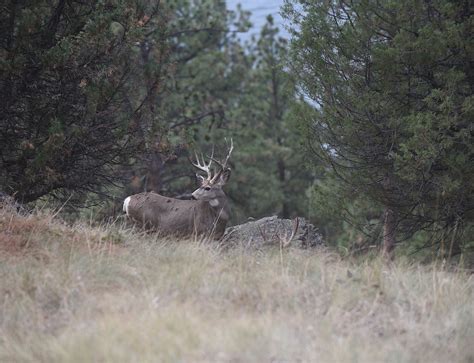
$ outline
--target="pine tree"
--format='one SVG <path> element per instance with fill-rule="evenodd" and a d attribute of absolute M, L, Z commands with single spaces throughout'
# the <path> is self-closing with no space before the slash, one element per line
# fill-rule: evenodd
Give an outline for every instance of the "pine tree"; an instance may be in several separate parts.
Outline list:
<path fill-rule="evenodd" d="M 257 217 L 276 214 L 284 218 L 307 215 L 307 204 L 306 191 L 312 182 L 312 175 L 304 166 L 304 156 L 299 149 L 299 140 L 292 112 L 297 102 L 295 83 L 286 68 L 288 52 L 287 40 L 279 36 L 279 30 L 275 25 L 272 17 L 268 15 L 267 20 L 254 43 L 250 44 L 247 53 L 252 57 L 250 66 L 238 97 L 237 106 L 232 110 L 231 117 L 235 119 L 233 126 L 236 134 L 242 145 L 237 162 L 239 177 L 244 182 L 234 191 L 235 195 L 243 195 L 239 204 L 242 215 Z"/>
<path fill-rule="evenodd" d="M 150 104 L 167 69 L 166 10 L 159 6 L 159 1 L 139 1 L 132 3 L 120 0 L 100 1 L 12 1 L 3 8 L 0 16 L 1 72 L 0 88 L 2 113 L 0 117 L 0 188 L 22 202 L 31 202 L 45 195 L 68 198 L 72 190 L 81 193 L 92 191 L 97 192 L 104 185 L 109 185 L 119 178 L 116 166 L 127 162 L 142 146 L 140 131 L 142 125 L 150 122 Z M 146 51 L 148 42 L 156 44 L 145 65 L 142 54 Z M 140 82 L 145 78 L 149 83 Z"/>
<path fill-rule="evenodd" d="M 470 30 L 472 11 L 470 1 L 437 0 L 428 2 L 420 0 L 387 1 L 368 1 L 346 2 L 342 1 L 286 2 L 285 14 L 293 21 L 293 67 L 302 90 L 311 99 L 316 111 L 307 114 L 305 124 L 311 134 L 308 139 L 311 152 L 318 160 L 323 160 L 332 167 L 345 191 L 354 195 L 362 194 L 377 206 L 385 210 L 382 219 L 384 251 L 389 255 L 397 242 L 417 231 L 426 230 L 438 236 L 442 242 L 449 233 L 454 244 L 461 240 L 459 234 L 463 226 L 473 222 L 473 176 L 473 77 L 472 62 L 474 50 Z M 457 249 L 451 245 L 450 253 Z"/>

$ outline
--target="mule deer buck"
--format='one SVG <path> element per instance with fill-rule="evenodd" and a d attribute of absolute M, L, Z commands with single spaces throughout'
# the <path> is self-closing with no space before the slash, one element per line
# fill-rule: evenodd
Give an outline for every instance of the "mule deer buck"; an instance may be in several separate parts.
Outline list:
<path fill-rule="evenodd" d="M 194 200 L 182 200 L 163 196 L 153 192 L 147 192 L 133 195 L 128 197 L 124 200 L 123 209 L 127 216 L 143 225 L 147 228 L 151 228 L 163 235 L 188 236 L 209 236 L 214 239 L 222 238 L 227 223 L 230 217 L 229 203 L 222 188 L 227 182 L 231 173 L 228 162 L 233 150 L 233 140 L 231 139 L 227 155 L 223 162 L 214 159 L 214 147 L 207 164 L 202 153 L 200 158 L 195 152 L 196 162 L 191 162 L 193 166 L 207 174 L 206 178 L 196 173 L 201 186 L 192 193 Z M 211 168 L 213 161 L 217 168 Z"/>

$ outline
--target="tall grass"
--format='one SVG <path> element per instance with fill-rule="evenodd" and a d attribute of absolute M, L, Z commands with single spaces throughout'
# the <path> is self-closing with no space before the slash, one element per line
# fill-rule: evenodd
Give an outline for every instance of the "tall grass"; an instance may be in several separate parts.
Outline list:
<path fill-rule="evenodd" d="M 474 358 L 474 288 L 472 276 L 462 272 L 449 272 L 435 266 L 420 266 L 401 261 L 389 266 L 378 260 L 355 262 L 340 259 L 336 254 L 324 250 L 270 249 L 254 252 L 238 248 L 223 251 L 212 244 L 158 239 L 116 226 L 93 228 L 85 224 L 67 226 L 46 214 L 22 217 L 6 210 L 0 210 L 0 361 L 13 362 L 298 362 L 472 362 Z"/>

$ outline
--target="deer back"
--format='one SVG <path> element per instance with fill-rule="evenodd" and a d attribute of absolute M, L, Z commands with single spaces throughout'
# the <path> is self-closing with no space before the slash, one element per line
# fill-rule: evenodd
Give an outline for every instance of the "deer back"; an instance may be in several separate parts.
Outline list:
<path fill-rule="evenodd" d="M 182 200 L 166 197 L 152 192 L 133 195 L 127 198 L 128 202 L 124 202 L 124 209 L 128 216 L 149 229 L 153 229 L 164 235 L 188 236 L 195 235 L 211 235 L 217 239 L 221 237 L 224 231 L 229 218 L 229 210 L 227 201 L 222 201 L 219 206 L 215 207 L 211 206 L 209 202 L 201 200 Z"/>

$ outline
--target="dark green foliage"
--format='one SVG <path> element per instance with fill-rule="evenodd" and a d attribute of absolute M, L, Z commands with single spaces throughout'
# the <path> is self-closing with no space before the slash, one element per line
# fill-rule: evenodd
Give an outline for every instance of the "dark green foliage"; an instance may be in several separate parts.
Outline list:
<path fill-rule="evenodd" d="M 307 215 L 307 205 L 306 190 L 312 182 L 311 174 L 303 167 L 303 156 L 298 148 L 299 140 L 291 113 L 291 109 L 295 103 L 295 84 L 285 70 L 287 51 L 287 41 L 278 37 L 278 31 L 270 17 L 258 38 L 243 46 L 231 34 L 221 34 L 220 45 L 196 55 L 191 65 L 183 64 L 176 74 L 190 72 L 195 76 L 176 81 L 176 85 L 184 84 L 175 90 L 171 99 L 187 99 L 190 115 L 205 114 L 206 118 L 189 117 L 182 137 L 192 143 L 191 148 L 196 147 L 209 154 L 213 143 L 218 154 L 223 154 L 225 145 L 224 138 L 234 138 L 235 149 L 231 162 L 233 173 L 227 189 L 232 202 L 233 221 L 238 222 L 248 218 L 276 214 L 286 217 Z M 160 191 L 166 194 L 177 195 L 188 193 L 196 187 L 194 173 L 186 159 L 189 154 L 178 149 L 176 159 L 170 158 L 163 170 L 163 179 L 168 181 Z M 202 102 L 192 103 L 188 94 L 193 90 Z M 179 135 L 179 128 L 174 128 L 174 133 Z"/>
<path fill-rule="evenodd" d="M 247 20 L 244 13 L 235 14 L 226 10 L 224 1 L 216 0 L 204 0 L 196 2 L 178 0 L 168 2 L 170 10 L 168 29 L 169 55 L 172 70 L 161 85 L 158 96 L 154 101 L 154 121 L 144 132 L 146 139 L 146 150 L 135 159 L 132 170 L 126 170 L 132 181 L 127 192 L 131 193 L 146 190 L 152 190 L 169 195 L 189 193 L 195 185 L 194 174 L 187 159 L 190 145 L 202 136 L 205 140 L 199 140 L 200 145 L 211 140 L 211 130 L 224 127 L 226 106 L 229 96 L 236 93 L 237 80 L 240 76 L 240 64 L 234 61 L 241 49 L 234 30 L 245 29 Z"/>
<path fill-rule="evenodd" d="M 116 165 L 126 162 L 141 146 L 140 130 L 150 117 L 149 105 L 165 70 L 166 49 L 164 30 L 166 25 L 165 12 L 157 6 L 158 1 L 148 3 L 121 1 L 12 1 L 3 7 L 0 17 L 1 29 L 0 87 L 2 112 L 0 122 L 0 188 L 24 202 L 29 202 L 48 194 L 59 196 L 74 191 L 80 192 L 95 191 L 117 179 Z M 145 41 L 155 43 L 152 55 L 145 61 L 142 54 L 146 47 Z M 146 77 L 146 87 L 136 88 L 136 84 Z"/>
<path fill-rule="evenodd" d="M 418 231 L 425 230 L 437 239 L 428 241 L 440 247 L 448 234 L 452 244 L 448 253 L 459 253 L 462 243 L 461 232 L 473 219 L 474 196 L 473 101 L 473 69 L 472 10 L 469 1 L 367 1 L 345 2 L 336 1 L 290 2 L 286 3 L 286 14 L 294 23 L 293 67 L 303 91 L 312 101 L 316 110 L 305 114 L 305 123 L 311 155 L 332 167 L 330 180 L 337 181 L 333 186 L 326 184 L 326 197 L 332 195 L 342 207 L 341 213 L 354 222 L 368 220 L 385 210 L 385 235 L 398 236 L 398 242 Z M 381 234 L 380 229 L 375 229 L 370 235 Z"/>
<path fill-rule="evenodd" d="M 230 13 L 216 1 L 202 1 L 201 6 L 192 6 L 185 1 L 176 6 L 176 18 L 169 19 L 175 29 L 188 23 L 185 32 L 176 31 L 170 39 L 171 58 L 174 68 L 157 99 L 155 114 L 158 127 L 147 132 L 149 147 L 139 160 L 135 161 L 131 178 L 132 182 L 126 193 L 134 193 L 145 190 L 153 190 L 165 195 L 186 197 L 197 185 L 193 169 L 188 160 L 195 148 L 209 154 L 212 144 L 216 146 L 216 156 L 225 153 L 225 138 L 233 137 L 235 148 L 231 161 L 233 171 L 230 183 L 226 188 L 232 201 L 234 222 L 270 214 L 279 214 L 283 216 L 307 215 L 307 199 L 305 193 L 312 179 L 302 165 L 303 156 L 298 150 L 299 140 L 295 132 L 290 110 L 295 101 L 295 90 L 294 83 L 284 69 L 287 53 L 286 41 L 278 37 L 278 30 L 270 19 L 258 39 L 242 45 L 233 29 L 245 29 L 248 13 Z M 206 10 L 210 3 L 214 4 L 211 17 Z"/>
<path fill-rule="evenodd" d="M 257 41 L 249 46 L 248 53 L 253 56 L 238 98 L 238 106 L 232 109 L 231 116 L 234 120 L 233 127 L 242 147 L 236 159 L 236 177 L 239 182 L 231 194 L 235 199 L 243 219 L 246 216 L 260 217 L 272 214 L 277 214 L 285 218 L 307 215 L 307 205 L 306 191 L 312 181 L 312 177 L 305 167 L 302 153 L 299 147 L 299 136 L 296 131 L 295 120 L 292 111 L 296 104 L 296 88 L 293 80 L 285 69 L 288 54 L 286 40 L 278 36 L 278 29 L 274 26 L 272 17 L 268 17 Z"/>

